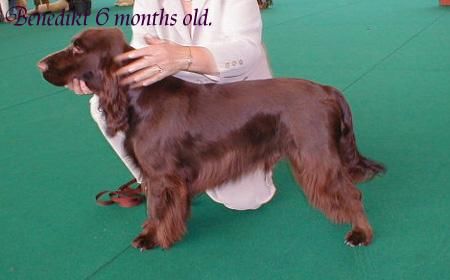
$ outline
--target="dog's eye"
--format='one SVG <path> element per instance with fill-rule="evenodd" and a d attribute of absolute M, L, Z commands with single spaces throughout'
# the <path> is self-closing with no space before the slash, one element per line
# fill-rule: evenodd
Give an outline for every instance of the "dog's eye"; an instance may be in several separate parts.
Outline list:
<path fill-rule="evenodd" d="M 77 40 L 73 42 L 73 46 L 72 49 L 74 54 L 82 54 L 84 52 L 80 45 L 78 41 Z"/>
<path fill-rule="evenodd" d="M 83 52 L 84 51 L 80 48 L 75 46 L 73 48 L 73 53 L 76 54 L 82 54 Z"/>
<path fill-rule="evenodd" d="M 72 49 L 74 54 L 82 54 L 84 51 L 79 47 L 74 45 Z"/>

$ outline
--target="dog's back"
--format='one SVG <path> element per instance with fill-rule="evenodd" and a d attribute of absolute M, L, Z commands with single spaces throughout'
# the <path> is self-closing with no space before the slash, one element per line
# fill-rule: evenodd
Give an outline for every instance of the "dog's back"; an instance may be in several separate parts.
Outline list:
<path fill-rule="evenodd" d="M 332 111 L 338 113 L 339 107 L 334 88 L 320 85 L 309 81 L 298 79 L 274 79 L 238 82 L 227 84 L 209 84 L 199 85 L 172 78 L 167 78 L 158 85 L 154 85 L 143 91 L 139 98 L 139 102 L 133 102 L 137 106 L 149 106 L 153 108 L 155 114 L 164 114 L 163 120 L 177 119 L 176 123 L 180 125 L 184 122 L 188 122 L 189 129 L 192 133 L 209 131 L 205 137 L 212 141 L 242 127 L 253 117 L 257 115 L 264 115 L 278 116 L 283 123 L 289 127 L 307 124 L 306 120 L 323 122 L 319 115 L 328 114 Z"/>
<path fill-rule="evenodd" d="M 139 132 L 135 135 L 149 134 L 145 139 L 153 138 L 154 142 L 162 145 L 151 149 L 164 150 L 164 154 L 173 153 L 183 167 L 184 176 L 189 176 L 188 181 L 193 182 L 193 193 L 201 192 L 205 186 L 214 186 L 236 177 L 261 165 L 271 166 L 282 157 L 292 157 L 299 150 L 317 155 L 326 147 L 332 147 L 352 173 L 353 179 L 358 182 L 373 176 L 382 170 L 381 166 L 374 164 L 359 155 L 355 143 L 349 108 L 342 95 L 334 88 L 299 79 L 275 79 L 239 82 L 228 84 L 215 84 L 197 85 L 173 78 L 169 78 L 143 91 L 139 98 L 131 103 L 138 107 L 133 111 L 142 112 L 144 107 L 150 108 L 153 115 L 136 125 Z M 209 169 L 221 168 L 228 171 L 227 175 L 211 178 L 212 174 L 220 174 Z M 133 144 L 139 146 L 150 148 L 150 146 Z M 139 151 L 145 155 L 151 152 Z"/>

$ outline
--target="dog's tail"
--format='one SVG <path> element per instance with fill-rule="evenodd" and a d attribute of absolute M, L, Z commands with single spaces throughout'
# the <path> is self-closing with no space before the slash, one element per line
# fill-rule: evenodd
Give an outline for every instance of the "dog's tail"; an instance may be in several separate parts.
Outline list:
<path fill-rule="evenodd" d="M 340 155 L 343 162 L 354 183 L 363 182 L 371 179 L 376 175 L 385 173 L 386 171 L 385 167 L 380 163 L 369 159 L 360 154 L 357 148 L 353 127 L 351 109 L 341 93 L 336 89 L 336 98 L 341 111 L 341 135 L 339 143 Z"/>

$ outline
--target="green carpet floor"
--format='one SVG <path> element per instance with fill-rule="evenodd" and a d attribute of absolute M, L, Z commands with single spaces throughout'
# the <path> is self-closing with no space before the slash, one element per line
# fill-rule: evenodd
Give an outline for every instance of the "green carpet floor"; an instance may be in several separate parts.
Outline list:
<path fill-rule="evenodd" d="M 89 114 L 88 97 L 79 97 L 65 89 L 53 87 L 42 79 L 36 68 L 38 59 L 67 45 L 70 38 L 83 28 L 18 27 L 0 24 L 0 279 L 322 279 L 326 280 L 343 279 L 450 279 L 450 8 L 438 7 L 438 0 L 343 0 L 327 1 L 305 0 L 275 0 L 275 7 L 264 12 L 265 38 L 275 75 L 308 78 L 343 89 L 353 111 L 358 141 L 363 153 L 385 163 L 389 170 L 387 175 L 361 186 L 368 215 L 376 234 L 371 247 L 349 248 L 342 243 L 349 226 L 332 224 L 318 211 L 309 206 L 302 192 L 296 186 L 286 163 L 278 164 L 275 174 L 278 193 L 271 203 L 256 211 L 244 212 L 230 211 L 203 195 L 195 200 L 187 237 L 167 252 L 159 249 L 142 253 L 131 247 L 130 242 L 138 233 L 145 216 L 145 206 L 130 209 L 96 207 L 93 196 L 99 191 L 126 181 L 130 176 L 104 140 Z M 113 1 L 95 0 L 94 13 L 101 7 L 111 6 L 113 12 L 130 12 L 128 8 L 112 8 Z M 124 28 L 129 38 L 130 29 Z"/>

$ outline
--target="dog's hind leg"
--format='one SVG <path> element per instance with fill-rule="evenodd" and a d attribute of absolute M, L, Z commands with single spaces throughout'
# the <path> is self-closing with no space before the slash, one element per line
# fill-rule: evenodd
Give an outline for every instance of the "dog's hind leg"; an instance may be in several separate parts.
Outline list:
<path fill-rule="evenodd" d="M 148 219 L 143 226 L 143 231 L 133 242 L 133 246 L 142 250 L 150 249 L 156 246 L 164 248 L 168 248 L 177 241 L 181 239 L 186 231 L 186 222 L 190 211 L 190 197 L 186 184 L 174 176 L 166 176 L 160 178 L 154 177 L 143 181 L 143 186 L 147 196 Z"/>
<path fill-rule="evenodd" d="M 373 233 L 363 208 L 361 197 L 361 193 L 351 181 L 351 179 L 342 165 L 338 154 L 330 151 L 326 152 L 322 148 L 322 155 L 313 157 L 309 154 L 303 155 L 297 154 L 289 156 L 292 164 L 294 176 L 302 187 L 308 199 L 312 205 L 318 208 L 328 217 L 333 221 L 339 223 L 352 223 L 352 229 L 346 236 L 346 244 L 352 246 L 367 245 L 371 242 Z"/>

